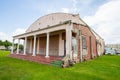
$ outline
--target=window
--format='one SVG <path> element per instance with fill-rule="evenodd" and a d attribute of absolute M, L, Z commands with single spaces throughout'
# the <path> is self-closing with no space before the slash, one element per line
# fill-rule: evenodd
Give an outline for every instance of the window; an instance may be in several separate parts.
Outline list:
<path fill-rule="evenodd" d="M 84 36 L 82 36 L 82 48 L 84 49 L 88 48 L 86 46 L 86 37 Z"/>

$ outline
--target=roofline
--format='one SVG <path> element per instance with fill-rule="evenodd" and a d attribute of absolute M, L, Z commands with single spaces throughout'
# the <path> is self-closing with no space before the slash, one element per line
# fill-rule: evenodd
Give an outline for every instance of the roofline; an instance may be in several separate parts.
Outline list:
<path fill-rule="evenodd" d="M 88 27 L 90 31 L 92 32 L 93 35 L 96 37 L 94 34 L 95 33 L 97 36 L 104 40 L 99 34 L 96 33 L 89 25 L 84 22 L 83 20 L 80 18 L 81 21 L 85 24 L 86 24 L 86 27 Z M 94 31 L 92 32 L 92 31 Z M 93 32 L 95 32 L 93 33 Z"/>
<path fill-rule="evenodd" d="M 65 21 L 58 24 L 46 27 L 47 28 L 40 29 L 33 31 L 29 32 L 25 32 L 25 33 L 13 36 L 12 35 L 13 38 L 19 36 L 26 34 L 32 33 L 38 31 L 47 29 L 61 25 L 69 23 L 71 23 L 71 20 L 67 20 L 69 21 Z"/>
<path fill-rule="evenodd" d="M 27 31 L 30 27 L 30 26 L 40 19 L 46 16 L 54 14 L 63 14 L 74 15 L 78 15 L 78 14 L 66 13 L 62 12 L 59 12 L 55 13 L 51 13 L 44 15 L 40 17 L 36 20 L 27 28 L 25 32 L 27 32 Z"/>
<path fill-rule="evenodd" d="M 99 37 L 104 40 L 100 35 L 97 34 L 99 33 L 97 33 L 91 28 L 92 31 Z"/>

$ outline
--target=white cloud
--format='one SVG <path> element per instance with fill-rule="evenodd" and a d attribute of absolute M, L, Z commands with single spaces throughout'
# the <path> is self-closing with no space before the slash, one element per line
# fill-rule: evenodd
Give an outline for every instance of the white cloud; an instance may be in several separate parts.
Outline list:
<path fill-rule="evenodd" d="M 68 8 L 62 8 L 61 11 L 65 13 L 76 13 L 78 11 L 77 4 L 78 3 L 77 0 L 72 0 L 72 5 L 70 9 L 70 7 Z"/>
<path fill-rule="evenodd" d="M 58 9 L 56 8 L 50 8 L 46 10 L 47 12 L 46 11 L 47 14 L 52 13 L 58 12 L 71 13 L 78 13 L 79 11 L 79 9 L 77 5 L 78 4 L 78 0 L 71 0 L 72 3 L 70 7 L 65 7 L 67 6 L 61 5 L 64 6 Z"/>
<path fill-rule="evenodd" d="M 73 4 L 73 7 L 76 7 L 77 2 L 78 4 L 77 0 L 72 0 Z"/>
<path fill-rule="evenodd" d="M 71 12 L 76 13 L 78 9 L 77 6 L 77 2 L 78 4 L 77 0 L 72 0 L 73 4 L 73 7 L 71 8 Z"/>
<path fill-rule="evenodd" d="M 13 35 L 17 35 L 25 33 L 26 29 L 23 29 L 19 28 L 15 30 L 12 35 L 15 36 Z"/>
<path fill-rule="evenodd" d="M 20 28 L 16 29 L 13 33 L 9 34 L 3 33 L 5 32 L 0 32 L 0 40 L 4 40 L 2 41 L 7 40 L 11 42 L 12 42 L 12 36 L 17 35 L 24 33 L 26 29 L 23 29 Z M 15 44 L 17 41 L 16 39 Z"/>
<path fill-rule="evenodd" d="M 0 32 L 0 40 L 4 40 L 2 41 L 7 40 L 11 41 L 12 37 L 3 32 Z"/>
<path fill-rule="evenodd" d="M 68 8 L 62 8 L 62 12 L 67 13 L 71 12 L 70 11 L 70 9 Z"/>
<path fill-rule="evenodd" d="M 119 17 L 120 13 L 120 0 L 112 0 L 107 3 L 99 7 L 99 8 L 95 14 L 96 15 L 90 16 L 85 16 L 83 19 L 88 25 L 93 26 L 94 30 L 103 37 L 107 44 L 108 43 L 120 43 L 120 15 Z"/>
<path fill-rule="evenodd" d="M 26 29 L 22 28 L 17 28 L 12 34 L 12 36 L 13 36 L 25 33 Z M 21 39 L 20 40 L 20 44 L 23 44 L 24 41 Z M 18 40 L 16 38 L 15 43 L 18 43 Z M 11 37 L 11 42 L 12 40 L 12 39 Z"/>

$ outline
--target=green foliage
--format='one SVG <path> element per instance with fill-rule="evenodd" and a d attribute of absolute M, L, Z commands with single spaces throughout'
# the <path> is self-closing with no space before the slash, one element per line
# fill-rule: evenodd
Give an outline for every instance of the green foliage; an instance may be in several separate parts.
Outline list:
<path fill-rule="evenodd" d="M 14 44 L 14 49 L 17 50 L 17 45 L 19 44 L 15 43 Z"/>
<path fill-rule="evenodd" d="M 22 52 L 24 48 L 24 47 L 21 43 L 19 46 L 19 48 Z M 16 42 L 14 45 L 14 49 L 17 50 L 17 48 L 18 44 Z"/>
<path fill-rule="evenodd" d="M 5 40 L 3 44 L 4 44 L 5 47 L 8 51 L 8 47 L 13 45 L 12 44 L 12 43 L 7 40 Z"/>
<path fill-rule="evenodd" d="M 0 40 L 0 46 L 5 46 L 6 50 L 9 50 L 9 46 L 12 46 L 12 43 L 10 41 L 6 40 L 4 41 Z M 20 50 L 24 50 L 22 49 L 24 48 L 22 44 L 20 44 L 19 47 Z M 17 50 L 17 45 L 19 44 L 15 43 L 14 46 L 15 50 Z"/>
<path fill-rule="evenodd" d="M 23 51 L 24 46 L 21 44 L 19 45 L 19 49 Z"/>
<path fill-rule="evenodd" d="M 10 49 L 8 47 L 12 45 L 12 43 L 7 40 L 4 41 L 0 40 L 0 46 L 5 46 L 6 50 Z"/>
<path fill-rule="evenodd" d="M 0 46 L 2 46 L 3 45 L 3 41 L 1 39 L 0 41 Z"/>
<path fill-rule="evenodd" d="M 91 60 L 90 60 L 86 62 L 79 63 L 74 65 L 73 67 L 65 68 L 64 69 L 53 66 L 40 64 L 32 62 L 22 60 L 6 57 L 7 56 L 9 52 L 6 52 L 0 51 L 0 54 L 2 53 L 2 56 L 0 55 L 0 80 L 119 80 L 120 78 L 120 56 L 102 56 L 98 58 Z"/>

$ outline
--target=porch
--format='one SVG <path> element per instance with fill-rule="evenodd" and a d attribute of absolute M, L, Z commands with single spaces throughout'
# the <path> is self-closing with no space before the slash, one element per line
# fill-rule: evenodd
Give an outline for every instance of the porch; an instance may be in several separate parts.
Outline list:
<path fill-rule="evenodd" d="M 51 26 L 53 27 L 48 27 L 44 29 L 40 29 L 22 34 L 21 35 L 13 36 L 13 42 L 12 47 L 14 48 L 14 43 L 17 38 L 18 42 L 18 43 L 16 52 L 15 53 L 13 48 L 11 51 L 11 53 L 10 57 L 26 60 L 32 61 L 34 62 L 46 64 L 50 64 L 55 61 L 62 61 L 62 57 L 66 57 L 66 55 L 68 55 L 66 59 L 64 60 L 67 61 L 70 59 L 72 60 L 72 43 L 71 45 L 72 39 L 72 26 L 71 21 L 66 21 L 68 22 L 61 23 L 57 25 Z M 19 52 L 19 46 L 21 38 L 23 41 L 24 39 L 24 48 L 22 54 Z"/>
<path fill-rule="evenodd" d="M 33 56 L 40 55 L 45 57 L 48 58 L 51 56 L 57 56 L 55 57 L 61 56 L 65 56 L 66 51 L 65 48 L 66 47 L 65 40 L 66 42 L 65 37 L 65 30 L 59 30 L 57 31 L 52 32 L 48 33 L 45 33 L 32 36 L 33 35 L 29 36 L 25 37 L 26 38 L 21 38 L 17 39 L 18 41 L 17 49 L 18 50 L 14 51 L 12 49 L 11 54 L 20 54 L 19 46 L 20 42 L 20 40 L 24 40 L 24 48 L 22 52 L 23 55 L 27 55 L 26 54 Z M 15 39 L 13 41 L 13 46 L 14 48 L 14 43 Z"/>
<path fill-rule="evenodd" d="M 20 59 L 29 61 L 43 64 L 48 64 L 49 65 L 54 62 L 57 61 L 62 61 L 62 57 L 56 56 L 51 56 L 48 58 L 46 58 L 42 55 L 37 54 L 36 56 L 33 56 L 30 54 L 23 55 L 23 53 L 16 54 L 14 53 L 15 54 L 10 54 L 9 57 Z"/>

